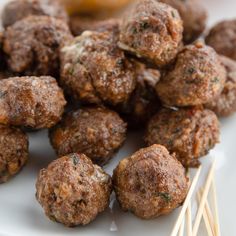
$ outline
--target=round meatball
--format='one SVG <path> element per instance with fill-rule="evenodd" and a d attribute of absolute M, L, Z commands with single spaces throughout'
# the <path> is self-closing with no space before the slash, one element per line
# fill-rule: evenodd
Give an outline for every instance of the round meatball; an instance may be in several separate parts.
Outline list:
<path fill-rule="evenodd" d="M 68 16 L 65 10 L 59 2 L 60 1 L 50 0 L 13 0 L 15 1 L 11 1 L 4 7 L 2 15 L 2 23 L 5 28 L 12 25 L 16 22 L 25 18 L 29 16 L 35 15 L 39 16 L 43 15 L 55 17 L 65 21 L 66 22 L 68 22 Z"/>
<path fill-rule="evenodd" d="M 132 69 L 132 65 L 125 57 L 124 52 L 117 47 L 117 34 L 111 31 L 99 32 L 86 31 L 81 36 L 76 38 L 73 42 L 63 48 L 61 52 L 61 76 L 60 80 L 62 85 L 70 96 L 71 95 L 75 101 L 79 100 L 88 103 L 99 103 L 104 102 L 115 105 L 122 102 L 127 101 L 135 86 L 135 77 Z"/>
<path fill-rule="evenodd" d="M 191 43 L 201 35 L 205 29 L 206 25 L 207 17 L 207 13 L 205 8 L 196 0 L 159 0 L 159 1 L 167 4 L 178 10 L 179 13 L 183 21 L 184 31 L 183 36 L 185 43 Z"/>
<path fill-rule="evenodd" d="M 181 163 L 176 159 L 174 155 L 170 155 L 168 151 L 164 146 L 158 145 L 154 145 L 147 148 L 141 149 L 129 157 L 122 160 L 113 172 L 113 185 L 117 199 L 121 207 L 125 211 L 130 211 L 140 218 L 147 219 L 158 217 L 160 215 L 167 214 L 182 204 L 187 194 L 188 188 L 188 180 L 185 175 L 185 170 Z"/>
<path fill-rule="evenodd" d="M 159 70 L 153 69 L 147 67 L 141 63 L 135 62 L 136 81 L 137 79 L 136 87 L 129 100 L 122 104 L 117 107 L 116 108 L 128 122 L 129 126 L 133 128 L 137 128 L 141 126 L 147 122 L 151 116 L 157 112 L 161 105 L 156 93 L 155 88 L 156 85 L 159 81 L 161 75 Z"/>
<path fill-rule="evenodd" d="M 139 1 L 123 19 L 121 23 L 120 30 L 120 39 L 119 46 L 123 49 L 135 55 L 139 58 L 145 59 L 155 65 L 161 67 L 171 62 L 175 58 L 178 51 L 182 43 L 183 24 L 178 12 L 170 6 L 162 3 L 160 3 L 155 0 L 145 0 L 143 1 Z"/>
<path fill-rule="evenodd" d="M 36 185 L 36 198 L 43 208 L 47 216 L 52 220 L 62 223 L 67 226 L 86 225 L 96 218 L 97 215 L 108 207 L 111 191 L 112 189 L 110 176 L 103 171 L 99 166 L 93 165 L 90 159 L 83 154 L 70 154 L 53 161 L 46 169 L 42 169 L 39 174 Z"/>
<path fill-rule="evenodd" d="M 74 152 L 85 153 L 95 164 L 103 165 L 107 163 L 114 153 L 123 143 L 125 139 L 126 135 L 126 123 L 120 118 L 118 114 L 112 111 L 105 108 L 92 107 L 90 108 L 82 108 L 76 111 L 73 111 L 65 115 L 61 122 L 55 127 L 50 131 L 50 139 L 52 144 L 56 151 L 59 156 Z"/>
<path fill-rule="evenodd" d="M 66 23 L 58 19 L 46 16 L 31 16 L 18 21 L 7 29 L 4 35 L 4 51 L 8 58 L 8 65 L 12 71 L 26 75 L 48 75 L 57 76 L 59 73 L 59 50 L 63 43 L 67 40 L 72 38 L 70 31 Z"/>
<path fill-rule="evenodd" d="M 221 117 L 225 117 L 230 115 L 236 112 L 236 63 L 235 61 L 223 56 L 221 56 L 221 60 L 226 69 L 227 73 L 227 77 L 226 82 L 224 86 L 224 88 L 221 94 L 214 100 L 207 104 L 206 103 L 206 107 L 214 111 L 217 115 Z"/>
<path fill-rule="evenodd" d="M 236 37 L 236 19 L 232 20 L 226 20 L 219 23 L 214 26 L 210 31 L 206 38 L 206 43 L 212 47 L 220 54 L 228 57 L 234 60 L 236 60 L 236 49 L 235 45 Z"/>
<path fill-rule="evenodd" d="M 0 183 L 4 183 L 5 182 L 10 178 L 18 173 L 25 164 L 28 158 L 28 138 L 26 134 L 24 132 L 17 128 L 0 125 Z"/>
<path fill-rule="evenodd" d="M 14 77 L 6 79 L 0 80 L 0 123 L 9 125 L 29 127 L 34 129 L 49 128 L 56 124 L 61 118 L 66 102 L 62 90 L 58 86 L 56 80 L 51 77 L 44 76 L 40 77 Z"/>
<path fill-rule="evenodd" d="M 195 45 L 191 45 L 187 46 L 178 54 L 175 65 L 173 67 L 161 80 L 156 87 L 157 92 L 160 98 L 166 105 L 171 106 L 186 106 L 197 105 L 207 103 L 215 99 L 222 92 L 226 78 L 226 73 L 225 69 L 220 60 L 219 57 L 213 49 L 200 43 L 196 43 Z"/>
<path fill-rule="evenodd" d="M 145 136 L 145 141 L 148 146 L 154 144 L 160 144 L 166 146 L 171 153 L 175 153 L 177 158 L 184 166 L 189 167 L 195 167 L 199 165 L 199 158 L 206 155 L 219 141 L 219 122 L 216 116 L 212 111 L 194 107 L 192 108 L 182 108 L 175 110 L 164 108 L 153 117 L 150 121 L 147 128 Z"/>
<path fill-rule="evenodd" d="M 76 36 L 80 35 L 81 34 L 85 31 L 96 31 L 100 32 L 109 31 L 117 31 L 118 33 L 119 28 L 119 24 L 120 20 L 118 19 L 111 19 L 103 20 L 90 17 L 87 17 L 75 15 L 70 18 L 70 26 L 72 33 Z"/>

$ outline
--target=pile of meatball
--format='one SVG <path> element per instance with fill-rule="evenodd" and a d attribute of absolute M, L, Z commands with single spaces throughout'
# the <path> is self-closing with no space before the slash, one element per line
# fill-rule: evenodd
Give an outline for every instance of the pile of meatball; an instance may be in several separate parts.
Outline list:
<path fill-rule="evenodd" d="M 113 190 L 123 211 L 128 211 L 143 219 L 154 218 L 171 212 L 184 202 L 189 186 L 189 181 L 186 175 L 186 168 L 199 166 L 199 158 L 206 155 L 219 141 L 220 127 L 218 118 L 228 116 L 236 112 L 236 41 L 236 20 L 224 21 L 211 28 L 204 40 L 203 34 L 206 26 L 207 14 L 205 10 L 196 0 L 140 0 L 131 6 L 128 11 L 118 18 L 100 21 L 91 19 L 84 21 L 83 17 L 69 18 L 63 7 L 55 0 L 14 0 L 6 5 L 1 16 L 3 27 L 0 37 L 0 182 L 4 183 L 19 172 L 26 163 L 29 155 L 27 131 L 49 129 L 49 138 L 58 158 L 39 172 L 36 187 L 36 198 L 50 219 L 68 226 L 87 225 L 109 206 L 110 196 Z M 102 168 L 116 153 L 125 141 L 128 129 L 145 129 L 143 148 L 120 161 L 111 178 Z"/>

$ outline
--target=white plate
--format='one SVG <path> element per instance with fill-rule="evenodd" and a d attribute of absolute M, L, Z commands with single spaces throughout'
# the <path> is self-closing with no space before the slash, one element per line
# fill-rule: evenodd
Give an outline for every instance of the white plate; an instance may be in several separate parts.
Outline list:
<path fill-rule="evenodd" d="M 49 164 L 56 157 L 49 143 L 46 131 L 30 134 L 30 159 L 27 165 L 22 172 L 5 184 L 0 185 L 0 236 L 40 236 L 45 235 L 49 236 L 68 235 L 77 235 L 90 236 L 95 235 L 99 236 L 118 235 L 126 236 L 150 235 L 169 236 L 180 209 L 175 210 L 171 215 L 148 221 L 141 220 L 129 213 L 122 213 L 114 199 L 111 203 L 111 208 L 105 212 L 99 215 L 95 221 L 89 225 L 84 227 L 68 228 L 49 220 L 45 216 L 42 209 L 35 199 L 35 182 L 38 171 Z M 236 133 L 236 115 L 222 121 L 221 138 L 221 142 L 207 157 L 202 160 L 205 172 L 213 158 L 217 158 L 217 166 L 216 177 L 220 219 L 221 225 L 222 235 L 227 236 L 236 236 L 236 230 L 235 218 L 236 206 L 235 202 L 236 196 L 235 179 L 236 181 L 236 151 L 235 147 Z M 221 19 L 235 17 L 236 0 L 209 0 L 207 1 L 201 0 L 208 9 L 210 17 L 209 21 L 210 25 Z M 109 164 L 106 169 L 110 174 L 120 159 L 136 151 L 142 142 L 142 133 L 131 133 L 125 145 Z M 205 235 L 203 226 L 199 235 Z M 7 0 L 0 0 L 1 5 Z"/>

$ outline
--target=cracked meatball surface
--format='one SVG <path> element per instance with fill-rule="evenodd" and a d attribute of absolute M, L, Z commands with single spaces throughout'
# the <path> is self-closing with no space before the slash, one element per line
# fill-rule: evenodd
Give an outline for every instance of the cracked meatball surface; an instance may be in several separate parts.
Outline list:
<path fill-rule="evenodd" d="M 206 27 L 207 15 L 206 9 L 196 0 L 159 0 L 159 1 L 167 4 L 178 10 L 179 14 L 183 21 L 184 31 L 183 36 L 185 43 L 190 43 L 194 41 L 196 39 L 202 34 Z"/>
<path fill-rule="evenodd" d="M 210 110 L 195 107 L 191 108 L 182 108 L 175 110 L 164 108 L 160 111 L 150 120 L 146 130 L 145 139 L 147 146 L 154 144 L 160 144 L 165 146 L 171 153 L 175 153 L 178 160 L 186 167 L 195 167 L 199 165 L 199 158 L 206 155 L 219 141 L 220 127 L 219 122 L 214 112 L 210 111 Z"/>
<path fill-rule="evenodd" d="M 52 0 L 15 0 L 10 2 L 4 7 L 2 15 L 2 23 L 5 28 L 12 25 L 16 22 L 25 18 L 29 16 L 36 15 L 38 16 L 43 15 L 54 17 L 66 21 L 64 22 L 68 22 L 68 16 L 65 10 L 62 5 L 58 1 Z"/>
<path fill-rule="evenodd" d="M 49 128 L 56 124 L 61 118 L 66 102 L 62 90 L 59 88 L 55 79 L 51 77 L 45 76 L 39 77 L 14 77 L 6 79 L 0 80 L 0 123 L 9 125 L 29 127 L 35 129 Z"/>
<path fill-rule="evenodd" d="M 226 78 L 226 71 L 220 60 L 219 56 L 216 53 L 211 47 L 206 46 L 199 42 L 195 44 L 187 46 L 178 54 L 176 61 L 172 68 L 167 73 L 156 86 L 156 90 L 159 96 L 163 103 L 169 106 L 188 106 L 204 104 L 209 102 L 215 99 L 222 92 Z"/>
<path fill-rule="evenodd" d="M 220 22 L 213 27 L 208 34 L 205 40 L 208 45 L 212 47 L 220 54 L 228 57 L 234 60 L 236 60 L 236 49 L 235 45 L 236 33 L 236 19 L 232 20 L 227 20 Z"/>
<path fill-rule="evenodd" d="M 215 99 L 211 102 L 207 104 L 206 105 L 207 108 L 213 110 L 218 116 L 222 117 L 226 117 L 232 115 L 235 111 L 236 113 L 236 62 L 227 57 L 221 56 L 221 60 L 226 69 L 227 73 L 227 78 L 222 93 Z"/>
<path fill-rule="evenodd" d="M 132 65 L 126 58 L 123 51 L 117 47 L 117 34 L 113 32 L 98 32 L 86 31 L 80 36 L 76 38 L 73 42 L 62 49 L 61 58 L 61 76 L 60 81 L 66 92 L 71 95 L 75 101 L 79 100 L 86 103 L 94 103 L 98 104 L 103 102 L 115 105 L 122 102 L 127 101 L 135 86 L 135 78 L 132 69 Z"/>
<path fill-rule="evenodd" d="M 150 117 L 156 113 L 161 106 L 161 104 L 155 90 L 155 85 L 159 82 L 161 75 L 160 71 L 156 69 L 149 68 L 145 65 L 141 63 L 134 61 L 136 77 L 137 81 L 135 89 L 130 98 L 127 102 L 121 104 L 116 108 L 128 123 L 131 128 L 137 128 L 141 126 L 147 122 Z"/>
<path fill-rule="evenodd" d="M 183 24 L 178 12 L 170 6 L 154 0 L 146 0 L 140 1 L 125 15 L 121 23 L 120 32 L 119 46 L 123 49 L 155 65 L 161 67 L 166 65 L 174 59 L 182 43 Z"/>
<path fill-rule="evenodd" d="M 103 171 L 99 166 L 93 165 L 90 159 L 83 154 L 70 154 L 53 161 L 46 169 L 42 169 L 39 174 L 36 185 L 36 198 L 43 208 L 47 216 L 52 220 L 62 223 L 67 226 L 86 225 L 95 219 L 97 215 L 108 207 L 111 191 L 112 189 L 110 176 Z"/>
<path fill-rule="evenodd" d="M 106 164 L 113 155 L 116 150 L 122 145 L 126 137 L 126 123 L 121 119 L 117 113 L 105 108 L 92 107 L 88 108 L 82 108 L 78 110 L 69 113 L 65 115 L 61 122 L 50 131 L 50 139 L 52 144 L 56 151 L 59 156 L 74 152 L 84 153 L 95 163 L 101 165 Z"/>
<path fill-rule="evenodd" d="M 28 158 L 28 138 L 26 134 L 18 128 L 10 127 L 4 125 L 0 125 L 0 183 L 2 183 L 6 182 L 10 178 L 18 173 L 25 164 Z"/>
<path fill-rule="evenodd" d="M 182 204 L 187 194 L 188 188 L 188 180 L 185 175 L 185 170 L 181 163 L 176 159 L 174 155 L 170 155 L 168 151 L 164 146 L 158 145 L 154 145 L 147 148 L 141 149 L 129 157 L 122 160 L 113 172 L 113 185 L 117 199 L 121 207 L 125 211 L 130 211 L 140 218 L 147 219 L 158 217 L 160 215 L 167 214 L 169 213 Z"/>
<path fill-rule="evenodd" d="M 58 76 L 59 72 L 59 55 L 60 47 L 68 40 L 72 38 L 69 28 L 66 23 L 58 19 L 46 16 L 31 16 L 19 21 L 7 28 L 4 34 L 4 51 L 8 59 L 8 65 L 11 70 L 18 73 L 25 75 L 47 75 Z"/>

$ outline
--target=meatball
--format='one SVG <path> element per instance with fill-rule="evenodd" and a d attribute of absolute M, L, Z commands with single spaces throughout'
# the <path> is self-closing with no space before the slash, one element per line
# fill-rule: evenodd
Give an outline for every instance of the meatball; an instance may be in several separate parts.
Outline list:
<path fill-rule="evenodd" d="M 230 115 L 236 112 L 236 63 L 235 61 L 223 56 L 221 56 L 221 60 L 226 69 L 227 73 L 227 77 L 226 82 L 224 86 L 224 88 L 221 94 L 214 100 L 207 104 L 206 103 L 206 107 L 214 111 L 217 115 L 221 117 L 225 117 Z"/>
<path fill-rule="evenodd" d="M 86 225 L 96 218 L 97 215 L 108 207 L 112 187 L 111 184 L 111 177 L 103 171 L 99 166 L 93 165 L 90 159 L 83 154 L 70 154 L 53 161 L 46 169 L 42 169 L 39 174 L 36 185 L 36 198 L 43 208 L 47 216 L 52 220 L 62 223 L 67 226 Z"/>
<path fill-rule="evenodd" d="M 205 8 L 196 0 L 184 0 L 186 1 L 178 0 L 159 0 L 159 1 L 167 4 L 178 10 L 179 13 L 183 21 L 184 31 L 183 36 L 185 43 L 191 43 L 201 35 L 205 29 L 206 25 L 207 17 L 207 13 Z"/>
<path fill-rule="evenodd" d="M 71 34 L 69 29 L 66 23 L 58 19 L 46 16 L 31 16 L 18 21 L 7 29 L 4 35 L 4 51 L 8 58 L 8 64 L 11 70 L 18 73 L 26 75 L 48 75 L 57 76 L 59 73 L 59 50 L 63 43 L 67 40 L 71 39 Z"/>
<path fill-rule="evenodd" d="M 177 158 L 184 166 L 189 167 L 195 167 L 199 165 L 199 158 L 206 155 L 219 141 L 219 122 L 216 116 L 212 111 L 205 109 L 194 107 L 190 108 L 182 108 L 175 110 L 164 108 L 153 117 L 149 122 L 146 132 L 145 137 L 145 141 L 148 146 L 154 144 L 160 144 L 166 146 L 171 153 L 175 153 Z"/>
<path fill-rule="evenodd" d="M 198 105 L 202 104 L 207 103 L 215 99 L 220 94 L 223 89 L 226 78 L 226 73 L 225 69 L 220 60 L 218 56 L 213 49 L 198 42 L 194 45 L 187 46 L 178 54 L 175 65 L 173 67 L 161 80 L 156 87 L 157 92 L 160 98 L 166 105 L 171 106 L 185 106 Z"/>
<path fill-rule="evenodd" d="M 236 49 L 235 45 L 236 33 L 236 19 L 232 20 L 226 20 L 219 23 L 214 26 L 210 31 L 206 38 L 206 43 L 210 46 L 214 48 L 219 54 L 226 56 L 234 60 L 236 60 Z"/>
<path fill-rule="evenodd" d="M 14 77 L 6 79 L 0 80 L 0 123 L 3 124 L 18 126 L 22 126 L 37 129 L 45 128 L 49 128 L 56 124 L 61 118 L 66 102 L 62 90 L 58 86 L 56 80 L 51 77 L 44 76 L 40 77 Z"/>
<path fill-rule="evenodd" d="M 95 164 L 103 165 L 107 163 L 114 153 L 123 143 L 125 139 L 126 135 L 126 123 L 120 118 L 118 114 L 112 111 L 105 108 L 93 107 L 88 108 L 82 108 L 78 110 L 66 114 L 60 123 L 50 131 L 50 139 L 52 144 L 56 151 L 59 156 L 68 154 L 69 153 L 77 152 L 86 154 Z"/>
<path fill-rule="evenodd" d="M 153 0 L 145 0 L 143 1 L 139 1 L 123 19 L 121 23 L 120 30 L 120 39 L 119 46 L 123 49 L 135 55 L 139 58 L 145 59 L 155 65 L 161 67 L 171 62 L 175 58 L 177 53 L 179 49 L 182 44 L 182 40 L 183 24 L 178 12 L 170 6 Z"/>
<path fill-rule="evenodd" d="M 159 80 L 161 75 L 159 70 L 149 68 L 145 65 L 141 63 L 135 62 L 136 70 L 135 68 L 137 82 L 136 87 L 129 100 L 126 102 L 118 106 L 116 109 L 121 113 L 125 120 L 127 120 L 130 127 L 135 128 L 141 127 L 143 123 L 144 125 L 149 119 L 149 118 L 157 112 L 161 105 L 159 100 L 156 94 L 155 87 Z"/>
<path fill-rule="evenodd" d="M 60 5 L 58 1 L 52 0 L 15 0 L 8 3 L 3 10 L 2 17 L 2 23 L 5 28 L 12 25 L 16 22 L 25 18 L 29 16 L 35 15 L 39 16 L 43 15 L 55 17 L 65 21 L 66 22 L 68 22 L 68 16 L 64 8 Z"/>
<path fill-rule="evenodd" d="M 25 164 L 28 158 L 28 138 L 26 134 L 18 128 L 3 126 L 5 125 L 0 125 L 0 183 L 4 183 L 5 182 L 10 178 L 18 173 Z"/>
<path fill-rule="evenodd" d="M 70 25 L 72 33 L 76 36 L 77 36 L 81 34 L 85 31 L 96 31 L 100 32 L 109 31 L 118 31 L 119 29 L 119 19 L 112 19 L 102 20 L 89 17 L 78 16 L 76 15 L 77 16 L 72 16 L 70 19 Z"/>
<path fill-rule="evenodd" d="M 94 103 L 98 104 L 103 102 L 115 105 L 122 102 L 127 101 L 135 86 L 135 77 L 132 69 L 132 65 L 125 56 L 123 51 L 117 47 L 117 34 L 111 31 L 99 32 L 86 31 L 82 35 L 78 37 L 71 43 L 63 48 L 61 52 L 61 76 L 60 80 L 62 85 L 70 96 L 71 95 L 75 101 L 79 100 L 86 103 Z"/>
<path fill-rule="evenodd" d="M 181 163 L 176 159 L 174 155 L 170 155 L 168 151 L 164 146 L 158 145 L 154 145 L 147 148 L 142 149 L 138 151 L 131 156 L 122 160 L 113 172 L 113 185 L 118 202 L 124 211 L 130 211 L 140 218 L 147 219 L 158 217 L 160 215 L 167 214 L 182 204 L 187 194 L 188 188 L 188 180 L 185 175 L 185 170 Z"/>

